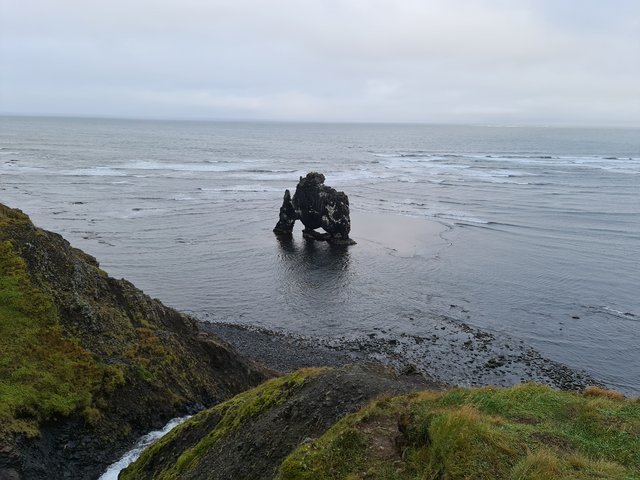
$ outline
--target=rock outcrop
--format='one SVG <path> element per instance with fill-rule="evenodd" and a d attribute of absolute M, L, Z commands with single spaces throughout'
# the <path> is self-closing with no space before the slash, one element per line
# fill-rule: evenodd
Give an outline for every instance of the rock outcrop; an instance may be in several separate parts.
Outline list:
<path fill-rule="evenodd" d="M 430 387 L 417 375 L 395 375 L 373 366 L 348 366 L 338 369 L 306 369 L 270 381 L 227 402 L 197 414 L 146 450 L 136 462 L 121 473 L 120 480 L 149 480 L 160 479 L 205 480 L 247 479 L 257 480 L 406 479 L 494 480 L 498 479 L 640 478 L 640 401 L 626 399 L 619 393 L 590 387 L 582 394 L 558 391 L 542 385 L 527 383 L 508 388 L 487 387 L 478 389 L 423 390 Z"/>
<path fill-rule="evenodd" d="M 304 224 L 303 237 L 308 238 L 327 241 L 334 244 L 352 245 L 356 243 L 349 236 L 351 227 L 348 195 L 324 184 L 325 178 L 323 174 L 315 172 L 309 172 L 305 178 L 301 177 L 292 198 L 288 189 L 285 191 L 283 203 L 280 209 L 280 218 L 273 231 L 278 235 L 291 235 L 296 220 L 300 220 Z M 326 233 L 317 232 L 316 228 L 322 228 Z"/>
<path fill-rule="evenodd" d="M 223 404 L 198 414 L 145 451 L 138 461 L 121 473 L 121 480 L 150 480 L 160 478 L 174 478 L 184 480 L 273 479 L 281 462 L 300 445 L 317 439 L 342 417 L 357 410 L 376 397 L 391 396 L 426 388 L 428 385 L 420 375 L 398 376 L 388 369 L 373 364 L 332 369 L 308 368 L 270 381 Z M 331 478 L 325 476 L 317 479 Z"/>
<path fill-rule="evenodd" d="M 127 282 L 109 277 L 93 257 L 73 247 L 59 235 L 35 227 L 26 214 L 0 204 L 0 478 L 31 479 L 94 479 L 141 435 L 164 424 L 168 419 L 218 403 L 260 383 L 271 375 L 241 357 L 227 344 L 213 335 L 200 331 L 195 320 L 161 304 Z"/>

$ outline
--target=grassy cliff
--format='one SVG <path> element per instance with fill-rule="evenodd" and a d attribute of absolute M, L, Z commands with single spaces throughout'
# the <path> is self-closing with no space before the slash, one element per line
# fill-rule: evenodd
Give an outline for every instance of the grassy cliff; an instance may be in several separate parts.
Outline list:
<path fill-rule="evenodd" d="M 351 377 L 345 380 L 345 369 L 301 372 L 268 383 L 196 416 L 146 451 L 121 477 L 126 480 L 155 479 L 214 479 L 237 478 L 289 480 L 358 479 L 409 480 L 426 479 L 519 479 L 640 479 L 640 402 L 626 399 L 613 392 L 591 387 L 581 394 L 559 391 L 537 384 L 524 384 L 510 388 L 453 389 L 445 391 L 416 391 L 396 396 L 389 379 L 375 372 L 351 371 Z"/>
<path fill-rule="evenodd" d="M 146 450 L 137 463 L 120 476 L 124 480 L 146 474 L 149 470 L 153 471 L 153 478 L 159 480 L 173 480 L 183 478 L 190 473 L 198 470 L 200 459 L 208 454 L 218 441 L 236 431 L 252 419 L 283 403 L 286 399 L 292 396 L 309 380 L 323 372 L 323 369 L 305 369 L 283 377 L 272 379 L 251 390 L 206 411 L 200 413 L 178 427 Z M 156 461 L 158 456 L 172 460 L 167 469 L 158 468 Z M 184 437 L 189 437 L 195 440 L 187 446 L 180 441 Z M 174 448 L 179 445 L 179 449 Z"/>
<path fill-rule="evenodd" d="M 61 236 L 35 227 L 24 213 L 0 204 L 0 470 L 22 472 L 26 478 L 49 478 L 56 473 L 76 474 L 73 478 L 90 478 L 137 435 L 194 406 L 215 404 L 257 384 L 266 377 L 263 373 L 239 357 L 222 341 L 198 331 L 194 321 L 150 298 L 126 281 L 110 278 L 92 257 L 70 246 Z"/>
<path fill-rule="evenodd" d="M 524 384 L 510 388 L 455 389 L 443 393 L 425 392 L 377 401 L 340 421 L 318 440 L 299 447 L 283 462 L 276 477 L 280 480 L 325 479 L 514 479 L 625 479 L 640 478 L 640 402 L 627 401 L 605 391 L 591 389 L 583 395 L 557 391 L 538 384 Z"/>
<path fill-rule="evenodd" d="M 57 309 L 50 295 L 35 287 L 28 274 L 25 263 L 10 241 L 0 242 L 0 366 L 0 438 L 7 440 L 18 433 L 37 438 L 39 434 L 39 425 L 60 416 L 66 416 L 79 411 L 89 424 L 100 422 L 101 413 L 98 407 L 116 388 L 124 383 L 124 368 L 120 365 L 108 365 L 95 358 L 76 341 L 63 333 Z"/>
<path fill-rule="evenodd" d="M 355 365 L 336 369 L 305 369 L 267 382 L 211 409 L 199 413 L 146 450 L 139 460 L 121 474 L 122 480 L 263 479 L 273 479 L 282 461 L 303 442 L 319 437 L 340 419 L 380 395 L 398 395 L 428 386 L 422 377 L 416 376 L 397 377 L 391 372 L 380 367 L 367 365 Z"/>

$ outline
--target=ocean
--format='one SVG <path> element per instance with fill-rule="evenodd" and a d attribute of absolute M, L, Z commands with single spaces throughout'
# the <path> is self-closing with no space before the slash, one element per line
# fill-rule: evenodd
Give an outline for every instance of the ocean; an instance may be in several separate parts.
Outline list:
<path fill-rule="evenodd" d="M 390 336 L 431 337 L 437 317 L 464 324 L 509 342 L 530 345 L 546 358 L 586 372 L 609 385 L 630 394 L 640 395 L 640 130 L 462 126 L 156 121 L 3 117 L 0 122 L 0 201 L 27 212 L 39 226 L 58 232 L 78 247 L 97 257 L 111 276 L 126 278 L 152 296 L 204 320 L 252 325 L 280 332 L 327 338 L 340 336 L 365 337 L 383 329 Z M 285 188 L 294 189 L 299 177 L 310 171 L 324 172 L 327 184 L 348 193 L 353 217 L 351 234 L 359 244 L 345 249 L 302 240 L 299 227 L 291 241 L 278 240 L 272 233 Z"/>

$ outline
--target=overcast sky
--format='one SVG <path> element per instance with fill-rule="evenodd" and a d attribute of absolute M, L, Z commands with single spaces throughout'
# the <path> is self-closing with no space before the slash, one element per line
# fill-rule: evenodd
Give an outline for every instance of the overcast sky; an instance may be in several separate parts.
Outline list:
<path fill-rule="evenodd" d="M 510 124 L 593 125 L 640 126 L 640 0 L 248 0 L 0 0 L 0 113 L 157 118 L 232 119 Z"/>

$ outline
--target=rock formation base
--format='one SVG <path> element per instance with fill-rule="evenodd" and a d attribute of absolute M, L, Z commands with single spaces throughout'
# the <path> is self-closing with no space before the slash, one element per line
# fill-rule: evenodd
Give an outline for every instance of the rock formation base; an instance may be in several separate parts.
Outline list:
<path fill-rule="evenodd" d="M 348 236 L 351 228 L 348 196 L 343 192 L 338 191 L 324 184 L 325 178 L 323 174 L 315 172 L 310 172 L 305 177 L 301 177 L 292 198 L 288 189 L 285 192 L 282 205 L 280 209 L 279 220 L 273 231 L 278 235 L 291 235 L 296 220 L 300 220 L 305 227 L 303 231 L 303 238 L 325 241 L 333 244 L 344 245 L 352 245 L 357 243 Z M 316 232 L 316 228 L 322 228 L 326 233 Z"/>

